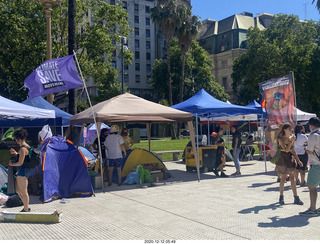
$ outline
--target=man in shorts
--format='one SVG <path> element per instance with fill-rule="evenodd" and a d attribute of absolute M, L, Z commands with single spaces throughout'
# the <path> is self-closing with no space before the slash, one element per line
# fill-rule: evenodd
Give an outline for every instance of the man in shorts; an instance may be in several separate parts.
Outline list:
<path fill-rule="evenodd" d="M 304 212 L 300 212 L 299 215 L 304 216 L 316 216 L 320 214 L 320 208 L 316 210 L 317 190 L 317 186 L 320 185 L 320 118 L 314 117 L 309 120 L 309 127 L 311 132 L 308 138 L 308 143 L 306 151 L 309 157 L 310 169 L 308 175 L 307 184 L 309 189 L 310 199 L 310 208 Z"/>

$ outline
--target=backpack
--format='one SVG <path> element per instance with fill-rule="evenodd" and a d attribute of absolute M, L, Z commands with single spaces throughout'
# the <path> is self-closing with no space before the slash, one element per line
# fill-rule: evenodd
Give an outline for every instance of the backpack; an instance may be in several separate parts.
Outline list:
<path fill-rule="evenodd" d="M 9 207 L 7 208 L 22 206 L 23 204 L 23 203 L 19 196 L 17 195 L 13 195 L 9 197 L 6 202 L 6 207 Z"/>
<path fill-rule="evenodd" d="M 39 165 L 41 162 L 41 152 L 40 152 L 32 147 L 22 146 L 28 149 L 29 151 L 29 160 L 28 160 L 25 162 L 24 163 L 28 168 L 32 169 Z"/>

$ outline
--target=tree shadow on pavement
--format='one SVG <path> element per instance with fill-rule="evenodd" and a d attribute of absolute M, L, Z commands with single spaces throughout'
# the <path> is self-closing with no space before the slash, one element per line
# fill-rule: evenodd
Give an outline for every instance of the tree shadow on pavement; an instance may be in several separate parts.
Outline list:
<path fill-rule="evenodd" d="M 311 217 L 295 215 L 296 216 L 293 216 L 285 218 L 279 218 L 279 216 L 275 216 L 270 218 L 271 222 L 264 222 L 258 223 L 258 227 L 267 228 L 275 228 L 282 227 L 293 228 L 306 226 L 310 223 L 309 220 Z"/>

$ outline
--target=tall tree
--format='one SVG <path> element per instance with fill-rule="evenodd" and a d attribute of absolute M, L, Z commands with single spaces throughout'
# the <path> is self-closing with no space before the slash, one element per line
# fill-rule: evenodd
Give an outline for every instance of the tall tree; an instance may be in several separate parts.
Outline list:
<path fill-rule="evenodd" d="M 197 36 L 199 29 L 200 25 L 199 16 L 192 15 L 191 8 L 191 7 L 186 4 L 182 4 L 178 12 L 180 20 L 180 24 L 177 29 L 177 37 L 179 42 L 179 46 L 181 50 L 181 60 L 182 58 L 181 66 L 182 64 L 180 83 L 180 102 L 184 101 L 183 100 L 184 90 L 184 78 L 185 66 L 186 54 L 189 50 L 191 46 L 192 40 Z"/>
<path fill-rule="evenodd" d="M 318 47 L 317 42 L 319 38 L 319 26 L 312 21 L 307 21 L 301 22 L 297 16 L 291 15 L 279 15 L 274 17 L 272 24 L 266 29 L 261 31 L 257 28 L 250 28 L 247 34 L 249 50 L 234 61 L 232 77 L 234 81 L 234 87 L 241 89 L 238 99 L 241 103 L 246 104 L 251 101 L 260 97 L 258 86 L 259 83 L 269 79 L 283 76 L 292 71 L 294 71 L 297 103 L 301 109 L 308 108 L 309 102 L 318 96 L 310 89 L 312 82 L 319 81 L 319 77 L 315 80 L 311 79 L 313 71 L 311 66 L 314 55 Z M 308 98 L 304 97 L 307 92 L 310 92 Z"/>
<path fill-rule="evenodd" d="M 68 9 L 68 55 L 72 55 L 74 50 L 75 50 L 76 45 L 75 40 L 75 33 L 76 21 L 75 23 L 76 15 L 76 1 L 74 0 L 69 0 Z M 70 114 L 74 114 L 77 112 L 77 108 L 76 99 L 75 89 L 71 89 L 70 91 L 69 89 L 69 112 Z"/>
<path fill-rule="evenodd" d="M 193 40 L 190 49 L 186 54 L 185 77 L 185 89 L 183 99 L 188 99 L 201 89 L 204 88 L 209 93 L 218 99 L 225 101 L 229 98 L 223 87 L 216 82 L 212 73 L 213 67 L 213 62 L 210 58 L 208 53 L 200 46 L 197 41 Z M 168 87 L 163 79 L 167 74 L 167 67 L 163 60 L 156 60 L 152 70 L 152 76 L 151 83 L 155 89 L 158 91 L 160 99 L 168 99 Z M 171 67 L 173 83 L 172 89 L 174 94 L 178 94 L 180 89 L 179 84 L 182 66 L 181 51 L 176 39 L 171 42 L 170 46 L 171 58 L 172 58 Z M 179 103 L 179 99 L 178 96 L 173 98 L 173 104 Z"/>
<path fill-rule="evenodd" d="M 320 0 L 313 0 L 312 3 L 312 4 L 316 2 L 316 6 L 320 13 Z"/>
<path fill-rule="evenodd" d="M 22 5 L 20 0 L 2 0 L 0 6 L 0 94 L 8 98 L 21 101 L 27 98 L 27 90 L 21 90 L 25 78 L 37 67 L 46 60 L 46 22 L 43 9 L 43 5 L 34 1 L 24 1 Z M 120 43 L 120 36 L 128 36 L 130 31 L 127 19 L 128 15 L 121 5 L 110 5 L 102 0 L 90 1 L 92 0 L 76 0 L 77 9 L 76 14 L 75 49 L 84 77 L 92 77 L 98 88 L 104 90 L 104 100 L 116 95 L 121 94 L 121 86 L 117 86 L 118 83 L 116 70 L 112 67 L 111 58 L 114 51 L 117 47 L 114 43 Z M 63 0 L 60 6 L 54 5 L 52 15 L 52 57 L 56 58 L 68 55 L 68 0 Z M 125 50 L 125 58 L 129 63 L 132 58 L 132 54 L 129 50 Z M 105 87 L 114 87 L 114 89 L 106 90 Z"/>
<path fill-rule="evenodd" d="M 172 79 L 170 67 L 171 67 L 170 60 L 170 41 L 174 38 L 176 29 L 179 22 L 179 19 L 177 14 L 177 10 L 179 2 L 178 0 L 156 0 L 156 6 L 151 9 L 151 16 L 152 20 L 160 26 L 163 34 L 166 41 L 167 59 L 168 76 L 167 80 L 169 96 L 168 97 L 170 106 L 173 105 L 172 100 Z"/>

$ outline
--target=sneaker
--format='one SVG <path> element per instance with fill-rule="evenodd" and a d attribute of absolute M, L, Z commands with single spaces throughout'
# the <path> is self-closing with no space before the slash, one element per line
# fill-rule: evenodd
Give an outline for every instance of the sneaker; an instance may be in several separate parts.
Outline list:
<path fill-rule="evenodd" d="M 301 187 L 306 187 L 307 185 L 305 181 L 303 182 L 305 183 L 301 183 L 300 186 Z"/>
<path fill-rule="evenodd" d="M 220 177 L 225 178 L 230 177 L 227 175 L 223 172 L 221 172 Z"/>
<path fill-rule="evenodd" d="M 219 177 L 219 174 L 217 169 L 213 169 L 213 173 L 218 177 Z"/>
<path fill-rule="evenodd" d="M 296 184 L 296 185 L 300 185 L 301 183 L 299 179 L 297 179 Z"/>
<path fill-rule="evenodd" d="M 305 204 L 300 200 L 299 196 L 295 196 L 294 199 L 294 204 L 301 205 Z"/>
<path fill-rule="evenodd" d="M 29 207 L 27 211 L 23 209 L 19 212 L 30 212 L 31 210 Z"/>
<path fill-rule="evenodd" d="M 279 199 L 279 203 L 280 205 L 284 205 L 285 204 L 284 201 L 284 196 L 280 196 Z"/>
<path fill-rule="evenodd" d="M 240 176 L 242 174 L 240 172 L 236 172 L 230 175 L 234 176 Z"/>
<path fill-rule="evenodd" d="M 281 179 L 279 178 L 277 178 L 277 182 L 281 182 Z"/>
<path fill-rule="evenodd" d="M 302 216 L 308 216 L 312 217 L 313 216 L 317 216 L 318 214 L 317 215 L 317 210 L 314 211 L 309 208 L 309 209 L 303 212 L 300 212 L 299 215 Z"/>

